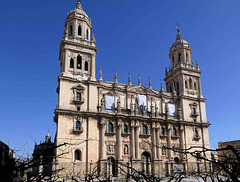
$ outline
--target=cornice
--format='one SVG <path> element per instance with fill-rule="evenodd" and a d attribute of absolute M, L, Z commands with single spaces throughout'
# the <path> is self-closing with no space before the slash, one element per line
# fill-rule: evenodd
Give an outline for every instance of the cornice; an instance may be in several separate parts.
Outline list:
<path fill-rule="evenodd" d="M 91 117 L 100 118 L 119 119 L 132 121 L 133 120 L 142 122 L 146 122 L 153 123 L 157 122 L 165 124 L 177 125 L 190 126 L 204 127 L 208 127 L 212 124 L 208 123 L 204 123 L 185 121 L 180 121 L 176 119 L 171 118 L 167 119 L 163 118 L 151 118 L 142 116 L 132 115 L 127 115 L 116 113 L 99 112 L 81 111 L 77 111 L 62 109 L 55 109 L 54 113 L 56 114 L 54 115 L 59 115 L 76 116 L 80 116 Z"/>
<path fill-rule="evenodd" d="M 87 49 L 90 49 L 95 51 L 96 53 L 98 49 L 98 48 L 93 46 L 81 44 L 81 43 L 71 41 L 67 40 L 61 40 L 60 48 L 61 46 L 62 48 L 63 44 L 69 44 L 74 46 L 83 47 Z"/>

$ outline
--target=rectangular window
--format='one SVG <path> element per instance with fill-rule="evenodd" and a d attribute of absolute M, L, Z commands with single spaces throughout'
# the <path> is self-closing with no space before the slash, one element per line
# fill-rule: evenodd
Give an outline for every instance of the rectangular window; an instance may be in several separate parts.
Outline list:
<path fill-rule="evenodd" d="M 112 96 L 106 95 L 105 98 L 105 109 L 107 109 L 111 110 L 115 109 L 114 96 Z"/>
<path fill-rule="evenodd" d="M 169 114 L 170 116 L 174 117 L 175 115 L 175 104 L 168 104 Z"/>
<path fill-rule="evenodd" d="M 81 101 L 81 93 L 77 93 L 76 95 L 76 99 L 77 101 Z"/>
<path fill-rule="evenodd" d="M 147 111 L 147 106 L 146 108 L 147 104 L 147 102 L 146 95 L 138 95 L 138 103 L 139 111 L 142 112 L 142 107 L 140 106 L 145 106 L 145 107 Z"/>

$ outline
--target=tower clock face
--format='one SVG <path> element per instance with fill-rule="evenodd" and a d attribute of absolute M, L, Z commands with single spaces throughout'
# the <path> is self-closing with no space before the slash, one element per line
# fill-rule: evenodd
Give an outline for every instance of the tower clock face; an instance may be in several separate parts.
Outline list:
<path fill-rule="evenodd" d="M 82 81 L 82 76 L 81 75 L 77 75 L 76 79 L 79 81 Z"/>

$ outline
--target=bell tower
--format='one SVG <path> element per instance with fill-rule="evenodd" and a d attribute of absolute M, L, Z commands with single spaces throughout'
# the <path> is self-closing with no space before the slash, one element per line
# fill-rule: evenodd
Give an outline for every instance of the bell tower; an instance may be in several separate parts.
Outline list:
<path fill-rule="evenodd" d="M 96 81 L 95 74 L 95 61 L 97 49 L 96 46 L 95 38 L 94 34 L 91 35 L 92 28 L 91 21 L 87 14 L 83 11 L 82 6 L 80 0 L 78 0 L 75 9 L 68 13 L 65 22 L 63 37 L 60 47 L 60 52 L 59 57 L 61 69 L 61 76 L 64 76 L 73 78 L 77 78 L 81 80 L 89 80 Z"/>
<path fill-rule="evenodd" d="M 201 88 L 200 78 L 201 72 L 199 68 L 198 61 L 196 61 L 196 66 L 191 59 L 192 50 L 189 43 L 183 39 L 178 26 L 176 40 L 171 47 L 169 55 L 171 61 L 171 65 L 168 71 L 166 67 L 165 74 L 165 79 L 167 91 L 173 93 L 176 97 L 179 102 L 178 103 L 183 112 L 183 117 L 187 120 L 196 122 L 198 121 L 202 122 L 206 122 L 205 100 L 202 95 Z"/>

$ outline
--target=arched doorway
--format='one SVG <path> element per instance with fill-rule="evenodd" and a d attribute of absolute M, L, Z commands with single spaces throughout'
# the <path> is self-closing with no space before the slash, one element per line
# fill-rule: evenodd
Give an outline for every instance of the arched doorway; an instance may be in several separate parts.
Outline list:
<path fill-rule="evenodd" d="M 116 161 L 114 157 L 108 157 L 107 160 L 107 164 L 108 162 L 107 166 L 108 164 L 107 169 L 109 170 L 108 173 L 114 177 L 117 177 L 117 168 Z"/>
<path fill-rule="evenodd" d="M 141 156 L 142 164 L 142 169 L 144 173 L 145 171 L 148 175 L 150 173 L 150 169 L 151 159 L 150 154 L 147 152 L 143 152 Z"/>
<path fill-rule="evenodd" d="M 184 168 L 182 164 L 180 163 L 180 159 L 177 157 L 175 157 L 174 160 L 174 171 L 177 172 L 183 172 L 184 170 Z"/>

